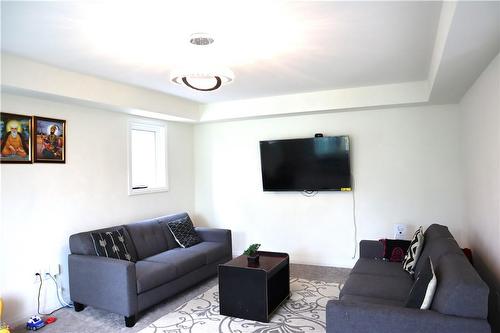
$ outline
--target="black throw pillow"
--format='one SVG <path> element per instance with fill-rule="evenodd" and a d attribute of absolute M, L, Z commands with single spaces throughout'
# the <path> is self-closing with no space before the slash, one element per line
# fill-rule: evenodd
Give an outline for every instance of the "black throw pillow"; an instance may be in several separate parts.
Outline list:
<path fill-rule="evenodd" d="M 384 252 L 383 259 L 388 261 L 395 262 L 402 262 L 407 252 L 408 248 L 411 242 L 407 240 L 385 239 L 381 239 L 380 242 L 382 242 L 384 246 Z"/>
<path fill-rule="evenodd" d="M 93 242 L 95 251 L 98 256 L 102 256 L 110 258 L 125 260 L 133 262 L 137 262 L 137 258 L 133 257 L 128 250 L 129 245 L 124 235 L 124 230 L 125 229 L 121 228 L 116 230 L 105 232 L 95 233 L 91 233 L 91 237 Z"/>
<path fill-rule="evenodd" d="M 174 237 L 177 242 L 181 247 L 186 248 L 192 246 L 201 242 L 200 238 L 196 232 L 189 216 L 188 216 L 172 221 L 168 222 L 167 224 Z"/>
<path fill-rule="evenodd" d="M 411 308 L 424 309 L 429 309 L 431 305 L 437 285 L 437 281 L 433 266 L 430 257 L 428 257 L 424 266 L 418 275 L 411 289 L 405 305 L 405 307 Z"/>

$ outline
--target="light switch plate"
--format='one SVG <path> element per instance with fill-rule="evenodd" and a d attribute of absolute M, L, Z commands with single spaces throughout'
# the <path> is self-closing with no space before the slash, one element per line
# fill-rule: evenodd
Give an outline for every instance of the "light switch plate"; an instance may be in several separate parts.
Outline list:
<path fill-rule="evenodd" d="M 394 227 L 394 239 L 400 239 L 402 240 L 407 239 L 407 232 L 408 228 L 406 224 L 395 224 Z"/>

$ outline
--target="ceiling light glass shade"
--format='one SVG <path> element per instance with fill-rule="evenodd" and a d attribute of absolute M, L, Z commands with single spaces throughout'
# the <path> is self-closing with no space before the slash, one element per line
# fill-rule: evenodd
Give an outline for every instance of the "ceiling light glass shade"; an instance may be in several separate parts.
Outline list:
<path fill-rule="evenodd" d="M 217 89 L 223 85 L 234 81 L 234 74 L 228 67 L 216 65 L 209 59 L 214 59 L 210 52 L 212 49 L 211 44 L 214 43 L 214 38 L 209 34 L 201 32 L 192 34 L 189 41 L 193 48 L 190 52 L 197 55 L 193 58 L 180 69 L 174 69 L 171 73 L 171 81 L 177 84 L 186 86 L 193 89 L 201 91 L 212 91 Z"/>
<path fill-rule="evenodd" d="M 218 89 L 221 86 L 229 83 L 234 80 L 234 73 L 229 68 L 220 66 L 208 66 L 204 67 L 198 66 L 190 66 L 190 69 L 174 69 L 171 73 L 170 79 L 173 82 L 180 85 L 184 85 L 193 89 L 201 91 L 210 91 Z"/>

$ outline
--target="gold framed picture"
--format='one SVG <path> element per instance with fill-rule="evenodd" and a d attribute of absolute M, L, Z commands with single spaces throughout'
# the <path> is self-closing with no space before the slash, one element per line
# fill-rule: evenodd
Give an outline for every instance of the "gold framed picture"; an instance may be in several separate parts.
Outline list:
<path fill-rule="evenodd" d="M 30 116 L 0 112 L 0 163 L 32 163 L 32 117 Z"/>
<path fill-rule="evenodd" d="M 34 163 L 65 163 L 66 158 L 65 154 L 66 150 L 66 121 L 64 120 L 49 118 L 35 116 L 33 120 L 34 153 Z"/>

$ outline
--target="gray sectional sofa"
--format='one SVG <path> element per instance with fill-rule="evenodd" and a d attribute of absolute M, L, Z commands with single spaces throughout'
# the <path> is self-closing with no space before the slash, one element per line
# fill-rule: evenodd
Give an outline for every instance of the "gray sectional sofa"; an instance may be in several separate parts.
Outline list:
<path fill-rule="evenodd" d="M 69 275 L 69 283 L 71 299 L 74 303 L 76 311 L 81 311 L 87 305 L 106 310 L 125 316 L 125 323 L 129 328 L 135 324 L 137 314 L 147 308 L 217 273 L 217 266 L 232 259 L 232 247 L 231 230 L 195 227 L 196 232 L 203 242 L 188 248 L 180 248 L 166 223 L 187 216 L 186 212 L 182 213 L 114 227 L 75 234 L 70 236 Z M 128 261 L 96 256 L 95 250 L 91 237 L 91 232 L 105 232 L 119 229 L 123 228 L 125 232 L 124 237 L 131 246 L 128 250 L 137 256 L 137 263 Z"/>
<path fill-rule="evenodd" d="M 328 301 L 326 316 L 328 333 L 398 333 L 402 332 L 443 333 L 490 333 L 490 327 L 487 321 L 489 289 L 479 276 L 463 253 L 446 226 L 433 224 L 424 232 L 424 247 L 415 268 L 416 274 L 421 270 L 427 257 L 431 257 L 437 278 L 437 287 L 430 310 L 407 308 L 404 305 L 414 281 L 402 268 L 402 264 L 398 262 L 388 262 L 380 259 L 383 255 L 383 244 L 378 241 L 360 241 L 360 258 L 355 265 L 341 292 L 339 300 Z"/>

